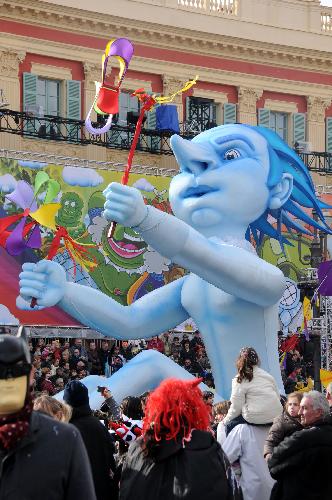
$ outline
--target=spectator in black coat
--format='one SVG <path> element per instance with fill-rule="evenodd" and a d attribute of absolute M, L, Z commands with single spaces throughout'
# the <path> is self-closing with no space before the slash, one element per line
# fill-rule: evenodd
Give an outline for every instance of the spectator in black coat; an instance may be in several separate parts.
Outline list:
<path fill-rule="evenodd" d="M 194 361 L 196 357 L 195 352 L 193 349 L 191 349 L 189 340 L 183 343 L 183 347 L 180 353 L 180 355 L 181 363 L 184 364 L 184 360 L 186 359 L 190 359 L 192 362 Z"/>
<path fill-rule="evenodd" d="M 9 335 L 0 335 L 0 496 L 1 500 L 36 500 L 42 499 L 53 500 L 96 500 L 88 457 L 79 432 L 73 426 L 57 422 L 53 419 L 32 410 L 31 385 L 31 360 L 23 330 L 20 335 L 16 337 Z"/>
<path fill-rule="evenodd" d="M 64 397 L 65 402 L 73 407 L 73 413 L 70 421 L 80 432 L 87 451 L 91 466 L 93 479 L 96 492 L 97 500 L 112 500 L 117 498 L 116 486 L 112 480 L 115 469 L 114 454 L 114 446 L 113 441 L 107 429 L 97 418 L 93 416 L 89 404 L 88 390 L 85 385 L 80 382 L 75 380 L 68 383 L 65 388 Z"/>
<path fill-rule="evenodd" d="M 204 343 L 200 335 L 200 332 L 195 330 L 194 335 L 190 342 L 190 346 L 196 353 L 198 349 L 200 347 L 204 347 Z"/>
<path fill-rule="evenodd" d="M 330 477 L 332 466 L 332 423 L 329 411 L 329 406 L 324 396 L 317 391 L 310 391 L 304 395 L 300 405 L 301 422 L 305 429 L 296 432 L 289 437 L 284 439 L 282 443 L 274 449 L 272 456 L 268 463 L 271 475 L 276 481 L 271 494 L 271 500 L 331 500 L 331 484 L 326 478 Z"/>
<path fill-rule="evenodd" d="M 185 358 L 187 359 L 184 359 L 183 367 L 190 373 L 198 377 L 202 377 L 203 373 L 203 371 L 199 364 L 194 360 L 193 361 L 189 358 Z"/>
<path fill-rule="evenodd" d="M 106 374 L 105 373 L 105 369 L 107 361 L 111 351 L 109 343 L 110 342 L 106 340 L 102 340 L 101 345 L 101 347 L 98 352 L 100 361 L 101 363 L 102 371 L 102 375 Z"/>
<path fill-rule="evenodd" d="M 127 340 L 123 340 L 121 344 L 120 353 L 127 362 L 133 358 L 132 347 Z"/>
<path fill-rule="evenodd" d="M 91 376 L 92 375 L 100 375 L 103 373 L 103 369 L 99 354 L 96 347 L 96 343 L 92 340 L 89 344 L 89 348 L 87 352 L 88 370 Z"/>

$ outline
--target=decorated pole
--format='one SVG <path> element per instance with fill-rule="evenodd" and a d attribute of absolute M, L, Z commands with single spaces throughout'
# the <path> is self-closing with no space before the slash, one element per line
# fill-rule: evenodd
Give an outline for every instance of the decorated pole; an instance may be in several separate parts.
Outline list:
<path fill-rule="evenodd" d="M 137 89 L 132 95 L 137 97 L 141 104 L 140 114 L 136 124 L 134 136 L 132 144 L 128 155 L 127 164 L 122 177 L 121 182 L 124 186 L 128 184 L 130 172 L 134 155 L 142 127 L 145 112 L 151 111 L 155 106 L 172 102 L 177 95 L 190 89 L 197 82 L 198 76 L 194 79 L 186 82 L 183 87 L 173 94 L 169 96 L 161 96 L 151 95 L 145 92 L 144 89 Z M 112 222 L 108 232 L 108 238 L 113 238 L 116 226 L 116 222 Z"/>

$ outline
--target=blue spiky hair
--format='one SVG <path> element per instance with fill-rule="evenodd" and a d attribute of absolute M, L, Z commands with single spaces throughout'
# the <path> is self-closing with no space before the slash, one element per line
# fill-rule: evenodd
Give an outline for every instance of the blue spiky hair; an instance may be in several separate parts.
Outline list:
<path fill-rule="evenodd" d="M 326 223 L 322 208 L 331 208 L 330 206 L 322 202 L 316 197 L 315 188 L 310 175 L 306 167 L 298 155 L 273 131 L 263 127 L 243 125 L 255 131 L 265 138 L 268 144 L 268 149 L 270 161 L 270 169 L 267 184 L 270 189 L 280 182 L 284 173 L 288 173 L 292 175 L 293 179 L 293 187 L 291 195 L 284 205 L 278 210 L 267 209 L 263 215 L 249 226 L 245 237 L 250 241 L 251 234 L 258 244 L 265 234 L 273 238 L 278 240 L 283 244 L 291 244 L 281 235 L 281 227 L 283 223 L 291 234 L 294 230 L 301 233 L 312 235 L 310 231 L 303 227 L 302 222 L 327 233 L 332 234 L 331 230 Z M 316 211 L 319 221 L 316 221 L 301 208 L 303 207 L 313 209 Z M 268 220 L 269 215 L 275 218 L 277 224 L 276 228 L 272 226 Z"/>

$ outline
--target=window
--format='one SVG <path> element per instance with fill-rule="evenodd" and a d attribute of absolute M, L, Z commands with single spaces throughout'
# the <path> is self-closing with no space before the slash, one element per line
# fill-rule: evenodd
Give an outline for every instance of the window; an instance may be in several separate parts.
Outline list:
<path fill-rule="evenodd" d="M 23 110 L 28 114 L 24 121 L 24 131 L 29 134 L 35 137 L 58 139 L 61 134 L 61 138 L 66 138 L 72 142 L 77 142 L 80 138 L 80 126 L 75 123 L 71 123 L 65 126 L 59 124 L 59 120 L 50 118 L 43 119 L 44 116 L 56 117 L 61 115 L 61 113 L 69 119 L 77 121 L 81 119 L 81 82 L 74 80 L 61 80 L 41 77 L 36 74 L 25 72 L 23 75 Z"/>
<path fill-rule="evenodd" d="M 212 99 L 197 97 L 189 96 L 186 101 L 186 128 L 188 132 L 200 132 L 211 128 L 217 125 L 217 119 L 216 121 L 217 111 L 217 105 Z"/>
<path fill-rule="evenodd" d="M 59 116 L 60 114 L 60 82 L 55 80 L 50 80 L 38 77 L 37 82 L 37 89 L 36 102 L 38 109 L 42 110 L 42 114 L 46 115 Z"/>
<path fill-rule="evenodd" d="M 128 92 L 121 92 L 120 94 L 119 105 L 119 117 L 118 124 L 124 126 L 122 125 L 127 125 L 127 113 L 139 113 L 139 100 Z"/>
<path fill-rule="evenodd" d="M 270 114 L 270 129 L 277 133 L 285 142 L 288 142 L 288 113 L 284 113 L 271 111 Z"/>
<path fill-rule="evenodd" d="M 111 145 L 115 145 L 121 147 L 126 148 L 130 147 L 133 137 L 136 122 L 139 114 L 140 108 L 140 104 L 137 98 L 131 95 L 131 92 L 120 92 L 119 105 L 119 112 L 117 121 L 115 123 L 120 126 L 124 127 L 131 126 L 127 131 L 120 131 L 112 127 L 108 133 L 109 140 Z M 138 150 L 139 148 L 139 142 L 138 144 Z"/>

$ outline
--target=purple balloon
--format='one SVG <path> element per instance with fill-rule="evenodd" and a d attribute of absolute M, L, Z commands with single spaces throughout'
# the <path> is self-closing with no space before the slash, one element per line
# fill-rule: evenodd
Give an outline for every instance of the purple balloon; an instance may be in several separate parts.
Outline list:
<path fill-rule="evenodd" d="M 119 56 L 123 58 L 126 64 L 127 67 L 133 55 L 134 50 L 133 46 L 129 40 L 125 38 L 118 38 L 111 44 L 108 56 Z"/>

